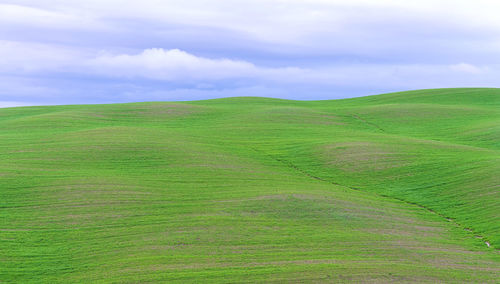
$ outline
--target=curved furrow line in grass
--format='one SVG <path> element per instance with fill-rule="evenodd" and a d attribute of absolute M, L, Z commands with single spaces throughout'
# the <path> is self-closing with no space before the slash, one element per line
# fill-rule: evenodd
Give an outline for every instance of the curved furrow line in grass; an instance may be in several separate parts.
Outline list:
<path fill-rule="evenodd" d="M 378 125 L 374 123 L 368 121 L 360 117 L 359 115 L 355 114 L 350 114 L 351 116 L 352 117 L 370 126 L 374 127 L 382 132 L 386 132 L 385 130 Z"/>
<path fill-rule="evenodd" d="M 341 184 L 336 182 L 327 180 L 317 176 L 313 175 L 306 171 L 298 167 L 289 161 L 281 159 L 269 154 L 265 153 L 261 151 L 256 148 L 252 147 L 252 149 L 258 153 L 262 154 L 280 163 L 301 173 L 306 176 L 319 181 L 329 183 L 334 185 L 339 186 L 353 190 L 358 191 L 363 189 Z M 416 206 L 436 215 L 458 227 L 465 231 L 470 233 L 474 233 L 473 230 L 459 223 L 452 218 L 442 214 L 434 210 L 423 205 L 400 198 L 383 194 L 375 193 L 378 196 L 390 199 L 397 200 L 412 206 Z M 493 248 L 500 251 L 500 248 L 493 246 L 489 240 L 485 237 L 477 234 L 474 234 L 476 238 L 480 239 L 489 248 Z"/>

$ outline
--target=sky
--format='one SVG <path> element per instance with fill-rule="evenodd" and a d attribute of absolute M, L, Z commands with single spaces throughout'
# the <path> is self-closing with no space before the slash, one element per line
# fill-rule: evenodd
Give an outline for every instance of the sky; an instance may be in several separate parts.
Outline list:
<path fill-rule="evenodd" d="M 194 100 L 238 96 L 259 96 L 305 100 L 336 99 L 415 89 L 454 87 L 500 87 L 500 0 L 429 0 L 411 1 L 389 0 L 211 0 L 143 0 L 139 1 L 123 0 L 0 0 L 0 107 L 36 105 Z"/>

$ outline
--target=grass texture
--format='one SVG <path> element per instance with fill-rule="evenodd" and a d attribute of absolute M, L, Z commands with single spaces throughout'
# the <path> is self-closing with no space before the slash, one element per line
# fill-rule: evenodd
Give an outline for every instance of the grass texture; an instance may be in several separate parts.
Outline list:
<path fill-rule="evenodd" d="M 470 282 L 495 283 L 500 277 L 500 89 L 437 89 L 396 93 L 350 99 L 323 101 L 297 101 L 252 97 L 230 98 L 203 101 L 0 108 L 0 282 L 45 283 L 251 282 L 421 282 Z"/>

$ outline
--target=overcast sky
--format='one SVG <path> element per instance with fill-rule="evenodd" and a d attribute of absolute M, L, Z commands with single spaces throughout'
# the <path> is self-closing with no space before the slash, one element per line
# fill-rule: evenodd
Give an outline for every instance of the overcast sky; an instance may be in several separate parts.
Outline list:
<path fill-rule="evenodd" d="M 263 96 L 296 99 L 334 99 L 421 88 L 478 86 L 483 87 L 500 87 L 500 0 L 443 1 L 435 0 L 406 1 L 394 0 L 272 0 L 232 1 L 226 0 L 143 0 L 139 1 L 115 0 L 0 0 L 0 106 L 176 100 L 188 100 L 235 96 Z"/>

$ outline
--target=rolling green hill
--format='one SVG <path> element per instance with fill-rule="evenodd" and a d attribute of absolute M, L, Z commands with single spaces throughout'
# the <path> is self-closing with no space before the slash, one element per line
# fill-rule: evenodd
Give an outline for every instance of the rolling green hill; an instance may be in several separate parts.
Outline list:
<path fill-rule="evenodd" d="M 79 282 L 323 282 L 498 282 L 500 274 L 500 89 L 440 89 L 405 92 L 332 101 L 297 101 L 248 97 L 172 103 L 166 102 L 5 108 L 0 111 L 0 282 L 66 283 Z"/>

